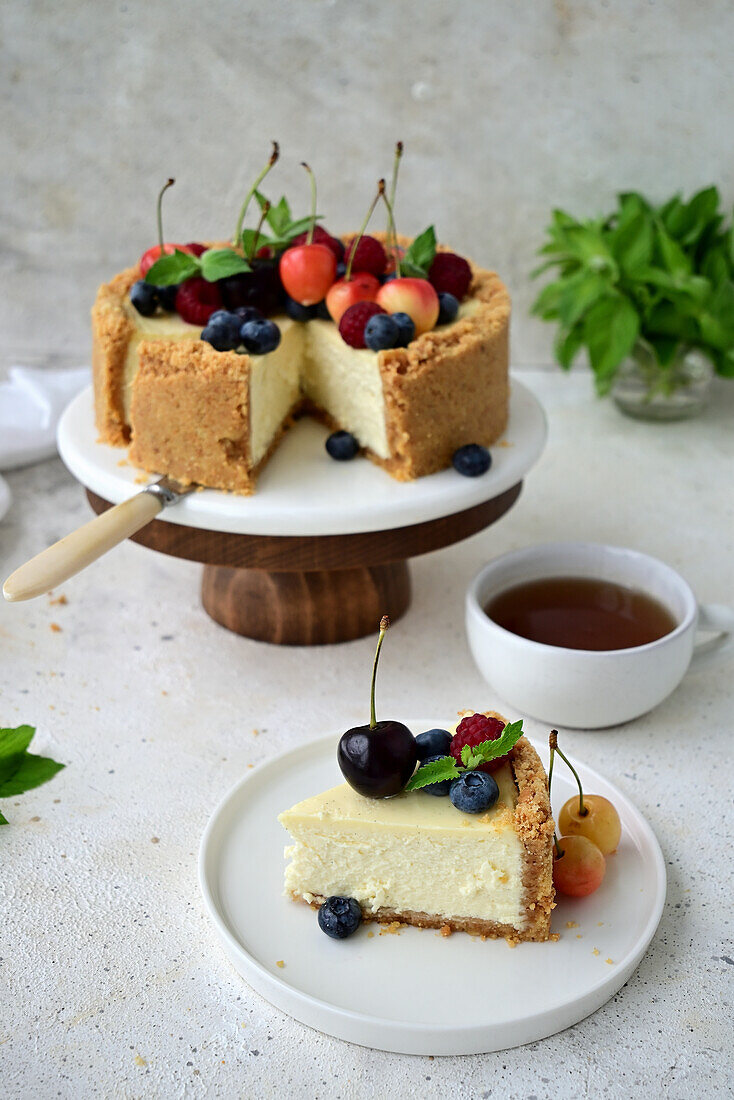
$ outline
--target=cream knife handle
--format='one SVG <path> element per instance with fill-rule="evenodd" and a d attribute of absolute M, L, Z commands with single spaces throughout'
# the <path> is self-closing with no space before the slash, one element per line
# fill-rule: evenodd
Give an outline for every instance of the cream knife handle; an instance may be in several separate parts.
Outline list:
<path fill-rule="evenodd" d="M 164 502 L 151 492 L 141 492 L 128 500 L 111 508 L 40 553 L 16 570 L 4 583 L 3 594 L 6 600 L 11 602 L 27 600 L 42 595 L 76 574 L 147 524 L 161 511 Z"/>

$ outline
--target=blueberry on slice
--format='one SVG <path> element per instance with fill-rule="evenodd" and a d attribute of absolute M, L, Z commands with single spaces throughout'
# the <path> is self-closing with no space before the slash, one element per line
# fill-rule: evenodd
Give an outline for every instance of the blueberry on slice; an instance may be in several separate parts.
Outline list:
<path fill-rule="evenodd" d="M 456 808 L 462 812 L 476 814 L 481 813 L 489 809 L 497 802 L 499 795 L 499 788 L 494 778 L 490 775 L 474 770 L 464 771 L 458 778 L 451 781 L 450 792 L 451 801 Z"/>
<path fill-rule="evenodd" d="M 259 319 L 263 316 L 260 310 L 254 306 L 239 306 L 232 311 L 239 319 L 241 324 L 254 319 Z"/>
<path fill-rule="evenodd" d="M 286 296 L 284 304 L 285 313 L 293 320 L 299 322 L 306 322 L 315 316 L 315 307 L 311 306 L 305 306 L 289 296 Z"/>
<path fill-rule="evenodd" d="M 243 322 L 240 329 L 240 337 L 247 351 L 253 354 L 266 354 L 272 352 L 278 347 L 281 337 L 280 329 L 273 321 L 262 318 L 256 318 Z"/>
<path fill-rule="evenodd" d="M 325 445 L 328 454 L 334 459 L 338 461 L 347 461 L 353 459 L 357 454 L 359 450 L 359 444 L 357 440 L 351 433 L 344 431 L 338 431 L 331 434 L 327 439 Z"/>
<path fill-rule="evenodd" d="M 454 451 L 452 459 L 453 466 L 460 475 L 467 477 L 479 477 L 488 471 L 491 465 L 491 456 L 489 451 L 484 447 L 478 444 L 468 444 Z"/>
<path fill-rule="evenodd" d="M 238 316 L 220 309 L 211 315 L 201 335 L 201 339 L 208 343 L 218 351 L 226 351 L 233 350 L 238 347 L 241 341 L 240 334 L 241 325 Z"/>
<path fill-rule="evenodd" d="M 454 321 L 457 315 L 459 307 L 459 301 L 454 295 L 448 292 L 438 292 L 439 308 L 439 313 L 437 321 L 438 326 Z"/>
<path fill-rule="evenodd" d="M 421 763 L 431 757 L 448 755 L 450 751 L 451 734 L 443 729 L 434 728 L 416 736 L 416 742 L 418 750 L 418 759 Z"/>
<path fill-rule="evenodd" d="M 132 286 L 130 292 L 130 302 L 141 316 L 152 316 L 155 312 L 158 305 L 158 288 L 144 280 L 138 280 Z"/>
<path fill-rule="evenodd" d="M 321 930 L 333 939 L 345 939 L 356 931 L 362 920 L 362 913 L 359 904 L 354 898 L 341 896 L 330 896 L 320 907 L 318 913 L 318 922 Z"/>
<path fill-rule="evenodd" d="M 397 312 L 391 315 L 393 321 L 398 325 L 399 333 L 399 338 L 396 346 L 401 347 L 405 347 L 415 338 L 415 326 L 411 317 L 406 312 Z"/>
<path fill-rule="evenodd" d="M 176 306 L 176 297 L 180 284 L 174 284 L 172 285 L 156 287 L 159 306 L 166 312 L 175 312 Z"/>
<path fill-rule="evenodd" d="M 449 796 L 453 780 L 447 779 L 422 786 L 419 790 L 434 796 Z M 447 754 L 442 753 L 424 758 L 421 762 L 421 766 L 426 765 L 435 761 L 445 759 Z"/>

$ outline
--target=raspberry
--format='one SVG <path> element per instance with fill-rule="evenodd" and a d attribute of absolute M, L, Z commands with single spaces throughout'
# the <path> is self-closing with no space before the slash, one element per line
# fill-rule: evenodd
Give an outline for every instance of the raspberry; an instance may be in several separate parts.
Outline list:
<path fill-rule="evenodd" d="M 342 316 L 339 323 L 339 332 L 343 339 L 349 346 L 362 349 L 366 347 L 364 336 L 367 323 L 370 317 L 387 312 L 375 302 L 362 301 L 354 304 L 347 309 Z"/>
<path fill-rule="evenodd" d="M 480 712 L 462 719 L 451 741 L 450 752 L 458 764 L 462 765 L 461 754 L 464 745 L 475 747 L 486 740 L 496 740 L 501 734 L 504 728 L 504 723 L 496 718 L 486 716 Z M 478 770 L 489 774 L 500 766 L 505 761 L 506 757 L 502 757 L 487 763 L 479 765 Z"/>
<path fill-rule="evenodd" d="M 344 254 L 344 246 L 341 240 L 332 236 L 322 227 L 317 225 L 314 229 L 313 239 L 313 243 L 326 245 L 334 254 L 338 263 L 342 261 Z M 289 247 L 305 244 L 307 240 L 307 232 L 303 232 L 295 237 L 290 243 Z"/>
<path fill-rule="evenodd" d="M 202 255 L 207 250 L 208 246 L 197 242 L 189 242 L 184 247 L 192 254 L 198 257 Z"/>
<path fill-rule="evenodd" d="M 185 322 L 204 327 L 213 313 L 222 306 L 221 294 L 218 285 L 196 277 L 187 280 L 180 285 L 177 293 L 175 302 L 176 310 Z"/>
<path fill-rule="evenodd" d="M 347 248 L 343 259 L 348 264 L 353 250 L 355 253 L 351 269 L 353 274 L 366 272 L 378 277 L 385 273 L 387 266 L 387 256 L 384 248 L 378 240 L 369 236 L 362 236 L 355 250 L 353 241 Z"/>
<path fill-rule="evenodd" d="M 465 297 L 471 283 L 472 275 L 469 263 L 463 258 L 451 252 L 438 252 L 435 257 L 430 267 L 428 277 L 437 292 L 443 292 L 452 294 L 460 301 Z"/>

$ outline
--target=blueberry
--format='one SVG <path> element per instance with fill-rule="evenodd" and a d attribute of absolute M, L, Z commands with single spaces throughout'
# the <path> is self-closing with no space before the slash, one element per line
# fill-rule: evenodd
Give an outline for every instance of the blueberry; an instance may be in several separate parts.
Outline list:
<path fill-rule="evenodd" d="M 330 314 L 326 305 L 326 301 L 324 299 L 314 307 L 314 316 L 320 319 L 331 321 L 332 319 Z"/>
<path fill-rule="evenodd" d="M 338 431 L 331 434 L 327 439 L 325 445 L 328 454 L 334 459 L 338 461 L 346 461 L 354 458 L 357 454 L 359 450 L 359 444 L 357 440 L 351 433 L 344 431 Z"/>
<path fill-rule="evenodd" d="M 241 340 L 248 352 L 255 354 L 266 354 L 272 352 L 278 347 L 281 338 L 280 329 L 273 321 L 262 318 L 256 318 L 242 323 L 240 330 Z"/>
<path fill-rule="evenodd" d="M 453 780 L 448 779 L 430 784 L 418 789 L 430 795 L 439 796 L 448 796 L 450 791 Z M 447 754 L 445 753 L 440 753 L 423 758 L 421 762 L 422 765 L 431 763 L 435 761 L 445 759 Z"/>
<path fill-rule="evenodd" d="M 424 761 L 430 756 L 444 756 L 449 754 L 451 741 L 451 735 L 448 731 L 436 728 L 417 735 L 416 740 L 418 751 L 418 761 Z"/>
<path fill-rule="evenodd" d="M 439 325 L 447 324 L 455 320 L 459 306 L 459 301 L 455 296 L 447 292 L 438 292 L 439 308 L 439 313 L 437 321 Z"/>
<path fill-rule="evenodd" d="M 475 770 L 471 770 L 462 773 L 459 777 L 451 781 L 450 794 L 451 801 L 456 808 L 462 812 L 475 814 L 484 812 L 495 804 L 499 796 L 499 789 L 497 783 L 491 775 Z"/>
<path fill-rule="evenodd" d="M 399 338 L 396 346 L 403 347 L 407 346 L 414 338 L 415 334 L 415 326 L 413 320 L 407 313 L 402 312 L 398 312 L 391 315 L 394 322 L 398 325 L 399 331 Z"/>
<path fill-rule="evenodd" d="M 220 310 L 214 312 L 210 317 L 201 335 L 201 339 L 219 351 L 227 351 L 236 349 L 241 342 L 240 333 L 241 324 L 238 317 L 226 311 Z"/>
<path fill-rule="evenodd" d="M 167 312 L 174 312 L 176 308 L 176 297 L 180 283 L 167 286 L 160 286 L 156 288 L 159 303 L 162 309 Z"/>
<path fill-rule="evenodd" d="M 318 922 L 321 930 L 333 939 L 345 939 L 356 931 L 362 920 L 362 913 L 359 904 L 353 897 L 331 896 L 324 901 L 318 912 Z"/>
<path fill-rule="evenodd" d="M 343 278 L 346 273 L 346 263 L 341 261 L 337 263 L 336 274 L 336 279 L 338 280 Z"/>
<path fill-rule="evenodd" d="M 374 314 L 367 322 L 364 332 L 364 340 L 367 347 L 373 351 L 377 351 L 395 347 L 400 337 L 400 329 L 391 316 L 387 314 Z"/>
<path fill-rule="evenodd" d="M 232 311 L 239 319 L 241 324 L 251 320 L 262 318 L 262 313 L 257 307 L 251 306 L 239 306 Z"/>
<path fill-rule="evenodd" d="M 465 477 L 477 477 L 483 475 L 490 468 L 492 459 L 488 450 L 483 446 L 476 444 L 468 444 L 456 450 L 453 455 L 452 462 L 455 469 Z"/>
<path fill-rule="evenodd" d="M 138 280 L 132 286 L 130 292 L 130 300 L 137 312 L 144 316 L 150 316 L 154 314 L 158 305 L 158 288 L 144 280 Z"/>
<path fill-rule="evenodd" d="M 306 322 L 316 315 L 314 306 L 305 306 L 288 296 L 286 296 L 284 307 L 285 313 L 293 320 L 299 322 Z"/>

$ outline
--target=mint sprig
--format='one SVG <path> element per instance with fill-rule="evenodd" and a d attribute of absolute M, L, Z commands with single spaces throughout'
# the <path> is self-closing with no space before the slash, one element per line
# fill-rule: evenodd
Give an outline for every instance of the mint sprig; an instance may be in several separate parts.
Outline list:
<path fill-rule="evenodd" d="M 437 240 L 434 226 L 432 224 L 415 238 L 400 261 L 401 273 L 408 276 L 420 278 L 426 278 L 436 253 L 437 245 Z"/>
<path fill-rule="evenodd" d="M 173 254 L 160 256 L 146 273 L 145 281 L 156 286 L 167 286 L 176 285 L 197 275 L 210 282 L 236 274 L 252 271 L 250 265 L 245 258 L 231 248 L 208 249 L 199 257 L 176 249 Z"/>
<path fill-rule="evenodd" d="M 459 766 L 451 755 L 421 766 L 408 782 L 404 790 L 412 791 L 434 783 L 457 778 L 465 771 L 475 769 L 482 765 L 507 754 L 515 745 L 523 733 L 523 720 L 506 724 L 499 738 L 482 742 L 476 746 L 464 745 L 461 755 L 463 767 Z"/>
<path fill-rule="evenodd" d="M 41 785 L 54 777 L 64 766 L 49 758 L 29 753 L 27 749 L 36 731 L 34 727 L 22 725 L 15 728 L 0 729 L 0 798 L 16 796 Z M 0 826 L 9 823 L 0 811 Z"/>
<path fill-rule="evenodd" d="M 277 203 L 271 204 L 265 215 L 265 221 L 273 234 L 269 236 L 251 229 L 243 229 L 241 237 L 242 245 L 246 256 L 251 256 L 255 247 L 269 247 L 275 252 L 282 251 L 290 245 L 295 237 L 308 230 L 312 220 L 311 215 L 293 220 L 290 207 L 284 195 Z M 266 209 L 268 201 L 264 194 L 256 190 L 255 197 L 262 211 Z M 322 221 L 324 216 L 316 215 L 315 221 Z"/>
<path fill-rule="evenodd" d="M 734 378 L 734 221 L 721 213 L 719 191 L 709 186 L 684 201 L 678 194 L 659 207 L 635 191 L 618 194 L 616 209 L 606 216 L 581 220 L 555 209 L 540 253 L 545 259 L 533 276 L 554 268 L 556 277 L 537 296 L 532 312 L 558 325 L 555 347 L 558 364 L 567 370 L 582 348 L 586 349 L 599 394 L 608 393 L 621 362 L 641 347 L 664 372 L 687 350 L 694 347 L 710 358 L 719 374 Z"/>

